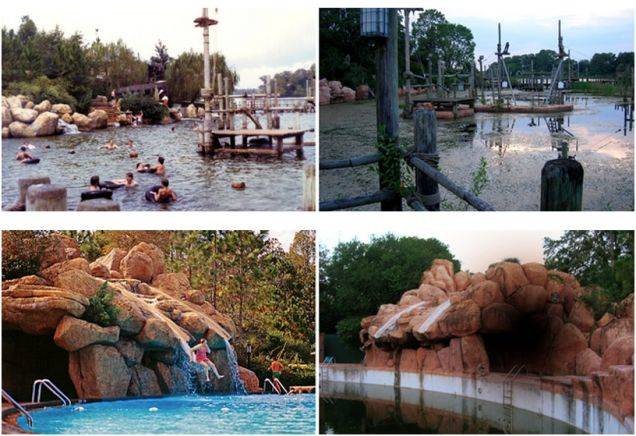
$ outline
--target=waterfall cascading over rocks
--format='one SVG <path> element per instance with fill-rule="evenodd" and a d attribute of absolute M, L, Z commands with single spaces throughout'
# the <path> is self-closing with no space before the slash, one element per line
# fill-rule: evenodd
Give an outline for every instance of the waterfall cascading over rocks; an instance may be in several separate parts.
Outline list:
<path fill-rule="evenodd" d="M 230 375 L 232 379 L 232 385 L 233 393 L 243 394 L 247 393 L 243 382 L 239 375 L 239 367 L 236 354 L 234 349 L 229 341 L 225 338 L 225 347 L 229 365 L 230 371 Z"/>

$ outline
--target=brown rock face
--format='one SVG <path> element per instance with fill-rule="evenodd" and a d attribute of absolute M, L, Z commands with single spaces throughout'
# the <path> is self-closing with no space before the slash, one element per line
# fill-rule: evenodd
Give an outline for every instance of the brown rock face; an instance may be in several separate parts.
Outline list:
<path fill-rule="evenodd" d="M 144 353 L 143 349 L 135 340 L 131 339 L 121 338 L 114 345 L 120 353 L 129 367 L 134 366 L 140 364 Z"/>
<path fill-rule="evenodd" d="M 126 278 L 136 279 L 146 283 L 151 283 L 153 276 L 153 268 L 152 259 L 144 253 L 139 251 L 131 251 L 121 260 L 121 269 L 122 275 Z"/>
<path fill-rule="evenodd" d="M 164 257 L 163 253 L 157 246 L 143 242 L 141 242 L 132 248 L 129 252 L 129 254 L 132 252 L 140 252 L 145 254 L 151 259 L 152 263 L 152 276 L 155 277 L 160 275 L 164 273 Z"/>
<path fill-rule="evenodd" d="M 138 334 L 143 327 L 147 317 L 140 308 L 137 302 L 125 297 L 119 293 L 114 293 L 113 303 L 119 310 L 116 323 L 120 327 L 122 335 L 130 336 Z"/>
<path fill-rule="evenodd" d="M 87 271 L 76 269 L 70 269 L 57 275 L 54 282 L 55 286 L 69 290 L 89 298 L 95 295 L 104 282 L 104 280 L 91 276 Z"/>
<path fill-rule="evenodd" d="M 163 393 L 171 395 L 186 393 L 187 385 L 187 376 L 181 369 L 175 366 L 169 365 L 159 362 L 157 362 L 155 370 L 159 384 Z"/>
<path fill-rule="evenodd" d="M 441 370 L 441 366 L 437 352 L 431 349 L 421 347 L 418 348 L 416 353 L 419 369 L 424 372 L 433 372 Z"/>
<path fill-rule="evenodd" d="M 259 393 L 261 390 L 259 380 L 256 374 L 252 371 L 246 368 L 239 366 L 239 376 L 243 383 L 247 392 L 250 393 Z"/>
<path fill-rule="evenodd" d="M 470 296 L 480 308 L 484 308 L 494 303 L 504 303 L 503 297 L 499 289 L 499 286 L 496 282 L 488 280 L 484 280 L 475 285 L 471 286 L 467 291 L 470 292 Z"/>
<path fill-rule="evenodd" d="M 98 325 L 69 316 L 65 316 L 58 325 L 54 337 L 54 342 L 62 348 L 68 351 L 76 351 L 89 345 L 94 344 L 114 344 L 119 338 L 119 327 L 114 326 L 105 328 Z"/>
<path fill-rule="evenodd" d="M 489 359 L 481 336 L 475 335 L 461 337 L 461 345 L 463 368 L 464 373 L 472 374 L 487 375 L 489 372 Z"/>
<path fill-rule="evenodd" d="M 579 302 L 574 303 L 573 307 L 568 316 L 568 321 L 572 323 L 578 327 L 582 332 L 587 333 L 591 331 L 595 321 L 593 316 L 591 312 L 582 302 L 578 301 Z"/>
<path fill-rule="evenodd" d="M 120 272 L 120 266 L 121 260 L 127 255 L 126 251 L 117 248 L 113 248 L 107 255 L 97 258 L 94 263 L 99 263 L 105 266 L 110 271 L 116 271 Z"/>
<path fill-rule="evenodd" d="M 159 385 L 157 376 L 153 370 L 142 365 L 137 365 L 131 368 L 131 377 L 130 384 L 128 388 L 128 395 L 140 397 L 155 396 L 160 396 L 162 393 Z"/>
<path fill-rule="evenodd" d="M 592 334 L 590 341 L 590 346 L 598 355 L 604 355 L 605 351 L 613 341 L 621 337 L 633 335 L 634 327 L 633 319 L 627 318 L 621 318 L 619 319 L 615 319 L 607 324 L 605 327 L 596 329 Z"/>
<path fill-rule="evenodd" d="M 530 284 L 538 286 L 545 287 L 547 282 L 548 272 L 544 265 L 537 263 L 527 263 L 522 265 L 523 270 Z"/>
<path fill-rule="evenodd" d="M 193 335 L 196 339 L 200 339 L 205 334 L 208 329 L 208 322 L 204 316 L 196 312 L 186 312 L 188 313 L 183 313 L 178 322 L 179 325 Z"/>
<path fill-rule="evenodd" d="M 54 283 L 57 276 L 64 272 L 71 270 L 78 270 L 83 271 L 86 273 L 90 272 L 88 263 L 85 259 L 81 258 L 75 258 L 73 259 L 54 264 L 45 269 L 40 272 L 40 275 L 49 283 Z"/>
<path fill-rule="evenodd" d="M 547 301 L 547 292 L 544 287 L 528 284 L 520 287 L 506 298 L 506 301 L 523 313 L 528 313 L 537 312 L 543 310 Z"/>
<path fill-rule="evenodd" d="M 99 277 L 105 279 L 111 278 L 110 277 L 110 271 L 107 266 L 106 266 L 101 263 L 97 262 L 94 262 L 89 265 L 89 272 L 92 276 Z"/>
<path fill-rule="evenodd" d="M 105 398 L 116 398 L 126 396 L 131 377 L 131 373 L 124 360 L 115 347 L 104 345 L 92 345 L 69 354 L 69 373 L 80 399 Z"/>
<path fill-rule="evenodd" d="M 624 336 L 615 340 L 608 346 L 603 355 L 601 366 L 602 370 L 607 370 L 610 366 L 617 365 L 633 365 L 634 349 L 634 336 Z"/>
<path fill-rule="evenodd" d="M 197 305 L 202 305 L 205 301 L 205 297 L 202 291 L 198 290 L 190 290 L 186 292 L 186 299 L 190 302 Z"/>
<path fill-rule="evenodd" d="M 25 285 L 38 286 L 47 286 L 47 281 L 39 276 L 33 275 L 29 275 L 16 279 L 2 281 L 2 290 L 7 290 L 14 286 L 21 286 Z"/>
<path fill-rule="evenodd" d="M 586 349 L 578 353 L 576 357 L 576 374 L 580 376 L 589 376 L 594 372 L 600 370 L 601 366 L 601 359 L 594 351 L 587 347 Z"/>
<path fill-rule="evenodd" d="M 178 344 L 178 339 L 169 328 L 165 321 L 155 318 L 150 318 L 145 324 L 142 330 L 136 337 L 136 341 L 142 345 L 146 349 L 174 349 Z"/>
<path fill-rule="evenodd" d="M 152 286 L 156 287 L 168 292 L 171 295 L 182 295 L 192 288 L 186 275 L 182 273 L 164 273 L 157 276 L 153 279 Z"/>
<path fill-rule="evenodd" d="M 69 315 L 80 318 L 88 305 L 88 300 L 83 296 L 57 288 L 52 287 L 23 285 L 14 287 L 10 290 L 2 292 L 2 316 L 3 328 L 16 329 L 34 335 L 53 334 L 59 322 L 64 316 Z"/>
<path fill-rule="evenodd" d="M 550 373 L 556 375 L 576 374 L 576 358 L 579 353 L 587 348 L 587 340 L 578 328 L 574 324 L 566 323 L 561 328 L 554 339 L 551 351 L 546 364 Z"/>
<path fill-rule="evenodd" d="M 442 333 L 448 336 L 465 336 L 470 335 L 478 331 L 481 326 L 481 313 L 478 305 L 471 300 L 467 300 L 451 306 L 445 313 L 439 321 L 439 327 Z"/>
<path fill-rule="evenodd" d="M 367 367 L 384 368 L 393 368 L 394 365 L 392 357 L 392 353 L 385 351 L 373 346 L 366 351 L 363 363 L 363 365 Z"/>
<path fill-rule="evenodd" d="M 54 264 L 66 261 L 80 256 L 81 252 L 80 251 L 79 246 L 75 240 L 67 236 L 57 233 L 50 236 L 47 242 L 48 242 L 41 259 L 40 268 L 43 270 Z"/>
<path fill-rule="evenodd" d="M 456 291 L 460 292 L 466 290 L 470 284 L 470 277 L 468 273 L 464 271 L 460 271 L 456 273 L 455 272 L 454 279 Z"/>
<path fill-rule="evenodd" d="M 521 265 L 513 262 L 501 262 L 489 270 L 486 275 L 488 280 L 492 280 L 498 283 L 501 291 L 506 298 L 514 293 L 519 288 L 528 284 L 529 282 Z"/>

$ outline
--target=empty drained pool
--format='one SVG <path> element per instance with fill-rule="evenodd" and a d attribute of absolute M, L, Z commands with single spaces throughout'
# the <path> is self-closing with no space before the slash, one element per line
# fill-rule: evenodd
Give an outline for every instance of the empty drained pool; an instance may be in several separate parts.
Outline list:
<path fill-rule="evenodd" d="M 21 428 L 38 433 L 58 434 L 63 433 L 81 434 L 128 433 L 164 434 L 169 433 L 191 434 L 196 433 L 220 434 L 225 433 L 264 434 L 313 434 L 315 430 L 315 394 L 304 394 L 292 396 L 264 395 L 231 395 L 209 396 L 193 395 L 185 396 L 75 404 L 65 407 L 54 407 L 37 410 L 32 412 L 34 424 L 30 429 L 22 415 L 17 421 Z"/>

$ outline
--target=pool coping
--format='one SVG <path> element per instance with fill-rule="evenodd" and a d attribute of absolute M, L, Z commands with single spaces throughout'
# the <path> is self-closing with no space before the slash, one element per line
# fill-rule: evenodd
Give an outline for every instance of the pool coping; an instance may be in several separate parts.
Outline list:
<path fill-rule="evenodd" d="M 511 381 L 517 398 L 511 401 L 514 407 L 547 416 L 566 423 L 586 433 L 624 433 L 633 434 L 634 425 L 633 416 L 622 418 L 613 405 L 599 400 L 592 395 L 586 396 L 579 395 L 578 389 L 573 388 L 571 377 L 551 377 L 531 375 L 521 375 Z M 386 368 L 365 366 L 361 364 L 320 364 L 320 381 L 350 384 L 387 386 L 397 388 L 407 388 L 432 392 L 437 392 L 496 403 L 503 404 L 502 399 L 503 386 L 507 379 L 506 374 L 494 373 L 484 376 L 465 374 L 452 374 L 438 371 L 425 373 L 405 370 L 398 371 Z M 592 423 L 590 417 L 597 417 Z"/>

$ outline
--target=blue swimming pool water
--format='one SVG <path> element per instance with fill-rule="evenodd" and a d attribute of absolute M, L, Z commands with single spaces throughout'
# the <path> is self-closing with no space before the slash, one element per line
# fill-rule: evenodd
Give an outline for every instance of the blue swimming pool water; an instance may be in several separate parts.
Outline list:
<path fill-rule="evenodd" d="M 113 433 L 130 433 L 163 434 L 168 433 L 195 434 L 208 433 L 212 434 L 229 433 L 262 434 L 314 434 L 316 401 L 314 393 L 294 396 L 260 395 L 236 396 L 238 395 L 206 396 L 198 395 L 92 403 L 50 408 L 33 412 L 34 427 L 29 430 L 34 432 L 56 434 L 63 433 L 80 434 Z M 23 429 L 29 429 L 23 417 L 19 417 L 18 422 Z"/>

